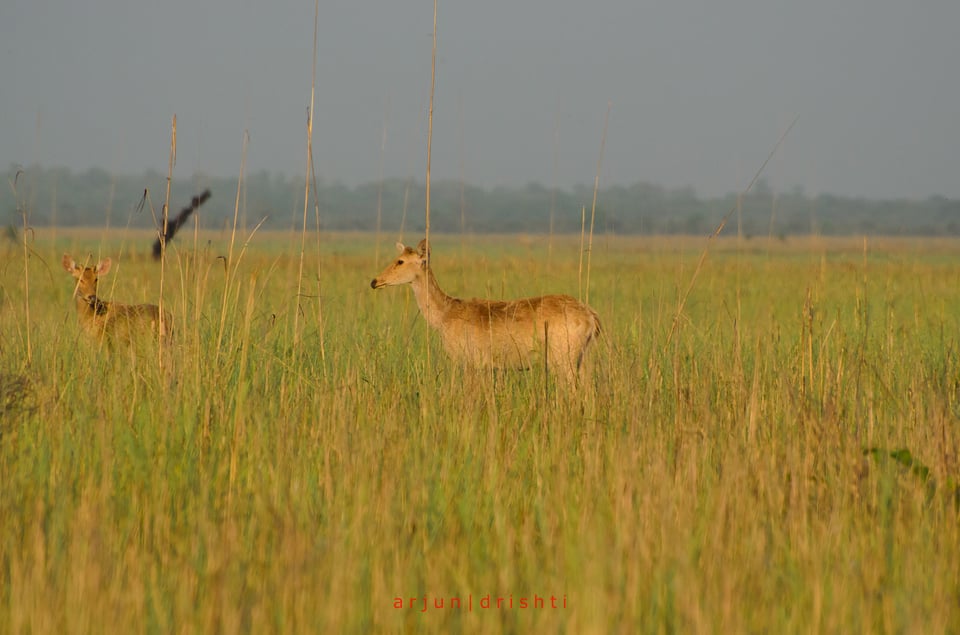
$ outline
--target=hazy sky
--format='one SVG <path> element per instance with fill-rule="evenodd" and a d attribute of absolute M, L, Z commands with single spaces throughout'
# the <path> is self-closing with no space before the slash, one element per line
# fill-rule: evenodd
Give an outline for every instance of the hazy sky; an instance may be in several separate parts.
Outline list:
<path fill-rule="evenodd" d="M 548 187 L 594 182 L 607 103 L 612 103 L 601 175 L 602 185 L 654 182 L 670 187 L 693 185 L 701 195 L 724 194 L 744 187 L 795 115 L 800 119 L 765 174 L 772 187 L 870 197 L 960 196 L 960 2 L 954 0 L 661 1 L 617 0 L 441 0 L 433 144 L 433 179 L 463 179 L 476 185 L 521 185 L 535 180 Z M 0 166 L 33 164 L 136 174 L 148 167 L 166 172 L 173 114 L 178 122 L 176 175 L 187 177 L 198 171 L 223 176 L 239 174 L 244 130 L 250 135 L 245 169 L 295 175 L 304 173 L 314 25 L 314 4 L 241 0 L 4 0 L 0 5 Z M 424 178 L 433 8 L 430 1 L 339 0 L 320 2 L 313 150 L 319 174 L 351 185 L 388 176 Z"/>

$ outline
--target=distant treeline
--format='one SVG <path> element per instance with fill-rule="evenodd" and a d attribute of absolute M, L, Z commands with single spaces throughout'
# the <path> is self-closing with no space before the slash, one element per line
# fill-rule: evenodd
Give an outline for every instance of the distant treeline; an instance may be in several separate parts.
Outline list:
<path fill-rule="evenodd" d="M 739 230 L 746 236 L 829 235 L 960 235 L 960 201 L 936 196 L 921 200 L 873 200 L 827 195 L 807 196 L 800 187 L 776 192 L 762 180 L 738 203 L 736 194 L 711 198 L 699 198 L 692 187 L 669 188 L 647 183 L 603 187 L 598 194 L 594 230 L 599 233 L 636 234 L 709 234 L 729 211 L 738 207 L 724 230 L 728 235 Z M 77 173 L 68 169 L 12 166 L 7 170 L 7 186 L 0 195 L 0 209 L 5 226 L 22 226 L 22 213 L 26 210 L 30 226 L 154 227 L 161 214 L 166 190 L 166 176 L 151 170 L 139 176 L 115 175 L 99 168 Z M 579 233 L 584 211 L 589 224 L 593 194 L 591 185 L 556 190 L 534 183 L 519 187 L 481 188 L 444 180 L 431 186 L 431 231 L 448 232 L 503 233 Z M 236 209 L 240 226 L 251 227 L 265 218 L 264 229 L 302 228 L 305 190 L 303 177 L 289 177 L 260 171 L 244 178 L 239 184 L 237 179 L 197 174 L 190 178 L 175 178 L 171 185 L 170 215 L 188 204 L 199 192 L 209 189 L 213 196 L 195 216 L 202 228 L 217 229 L 232 224 Z M 401 226 L 413 233 L 424 229 L 424 184 L 395 178 L 353 187 L 320 179 L 308 205 L 308 228 L 316 228 L 317 211 L 322 230 L 375 230 L 379 219 L 382 231 L 397 231 Z"/>

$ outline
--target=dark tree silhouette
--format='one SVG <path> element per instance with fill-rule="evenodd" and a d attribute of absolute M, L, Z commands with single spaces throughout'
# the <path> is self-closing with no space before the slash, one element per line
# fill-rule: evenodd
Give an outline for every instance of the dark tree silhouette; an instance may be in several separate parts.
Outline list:
<path fill-rule="evenodd" d="M 153 248 L 153 255 L 155 259 L 160 259 L 164 243 L 168 245 L 182 225 L 187 221 L 191 214 L 210 198 L 211 194 L 209 189 L 206 189 L 198 196 L 193 197 L 189 206 L 184 208 L 174 219 L 168 221 L 166 231 L 163 238 L 163 243 L 159 237 L 155 242 Z"/>

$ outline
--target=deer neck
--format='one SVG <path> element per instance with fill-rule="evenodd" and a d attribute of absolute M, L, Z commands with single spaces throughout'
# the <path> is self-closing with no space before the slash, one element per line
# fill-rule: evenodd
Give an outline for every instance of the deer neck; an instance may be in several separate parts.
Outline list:
<path fill-rule="evenodd" d="M 440 328 L 447 310 L 453 299 L 440 288 L 432 272 L 428 267 L 423 275 L 419 276 L 411 283 L 419 309 L 430 326 L 436 328 Z"/>
<path fill-rule="evenodd" d="M 108 303 L 101 300 L 95 295 L 85 296 L 78 294 L 75 297 L 77 310 L 82 320 L 89 320 L 94 319 L 107 313 L 108 307 Z"/>

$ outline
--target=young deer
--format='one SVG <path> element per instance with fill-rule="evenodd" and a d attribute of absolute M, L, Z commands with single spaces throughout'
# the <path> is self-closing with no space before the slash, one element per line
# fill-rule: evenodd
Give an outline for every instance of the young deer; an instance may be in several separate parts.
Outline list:
<path fill-rule="evenodd" d="M 84 267 L 77 264 L 68 254 L 63 254 L 62 267 L 77 280 L 74 298 L 82 330 L 95 339 L 113 341 L 117 339 L 132 341 L 137 335 L 152 332 L 156 337 L 159 327 L 161 335 L 165 337 L 170 335 L 173 323 L 170 314 L 164 310 L 162 316 L 158 306 L 151 304 L 129 305 L 116 302 L 105 302 L 97 296 L 98 277 L 109 272 L 112 262 L 109 257 L 96 265 Z"/>
<path fill-rule="evenodd" d="M 568 385 L 576 383 L 581 373 L 582 362 L 588 346 L 600 333 L 599 317 L 593 309 L 566 295 L 551 295 L 508 301 L 498 301 L 479 299 L 460 299 L 448 296 L 439 286 L 430 268 L 426 243 L 423 239 L 416 250 L 397 242 L 399 257 L 371 282 L 371 288 L 408 284 L 412 287 L 419 309 L 429 325 L 439 331 L 445 350 L 453 359 L 478 367 L 510 368 L 527 369 L 545 354 L 547 369 Z"/>

